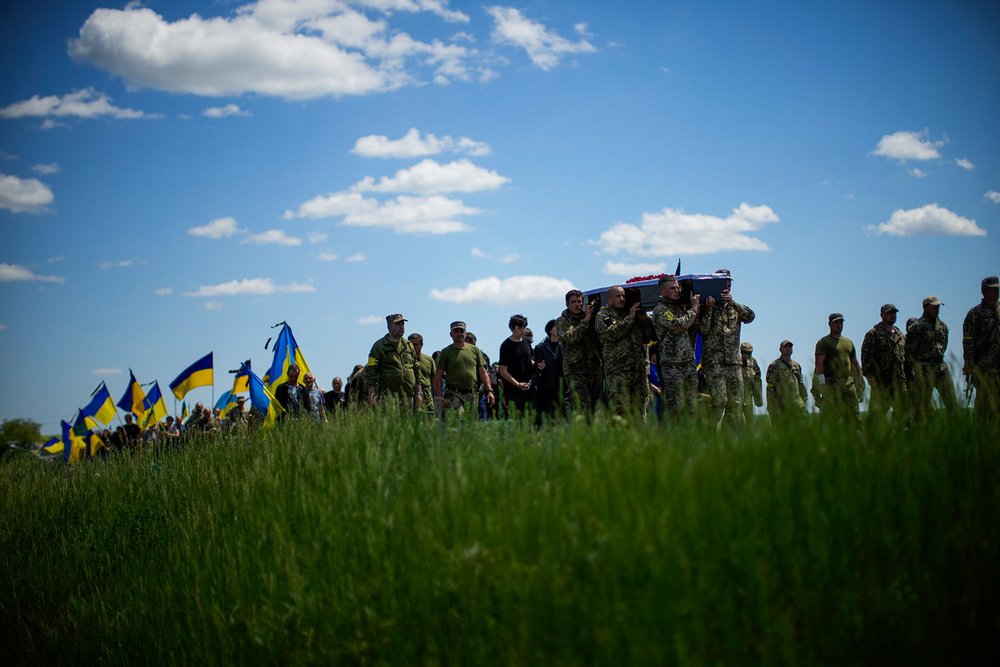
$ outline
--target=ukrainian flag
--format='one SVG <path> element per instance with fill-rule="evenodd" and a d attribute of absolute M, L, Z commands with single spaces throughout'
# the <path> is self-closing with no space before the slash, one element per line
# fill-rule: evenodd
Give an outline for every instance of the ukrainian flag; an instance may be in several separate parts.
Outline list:
<path fill-rule="evenodd" d="M 181 424 L 189 418 L 190 412 L 186 402 L 182 402 L 181 413 Z"/>
<path fill-rule="evenodd" d="M 92 399 L 89 404 L 82 409 L 83 414 L 88 417 L 92 417 L 104 425 L 110 424 L 116 415 L 115 405 L 107 388 L 105 383 L 101 382 L 97 389 L 92 393 Z M 96 428 L 96 425 L 91 427 Z"/>
<path fill-rule="evenodd" d="M 234 394 L 245 393 L 249 391 L 249 378 L 248 371 L 250 367 L 250 360 L 242 363 L 240 369 L 236 373 L 231 393 Z"/>
<path fill-rule="evenodd" d="M 184 396 L 193 388 L 204 386 L 212 386 L 214 382 L 213 361 L 213 353 L 211 352 L 192 364 L 178 375 L 169 386 L 177 400 L 183 400 Z"/>
<path fill-rule="evenodd" d="M 64 420 L 61 421 L 62 433 L 62 441 L 64 445 L 63 452 L 63 460 L 71 464 L 77 463 L 84 459 L 85 455 L 86 446 L 82 438 L 74 434 L 71 425 Z"/>
<path fill-rule="evenodd" d="M 53 455 L 62 453 L 64 449 L 64 445 L 61 439 L 54 436 L 43 445 L 39 452 L 40 456 L 42 452 Z"/>
<path fill-rule="evenodd" d="M 153 387 L 143 402 L 143 428 L 147 427 L 153 423 L 158 422 L 167 416 L 167 408 L 162 396 L 158 383 L 155 380 Z"/>
<path fill-rule="evenodd" d="M 237 405 L 237 396 L 230 391 L 226 391 L 219 398 L 214 407 L 220 410 L 220 419 L 224 419 L 229 411 Z"/>
<path fill-rule="evenodd" d="M 287 380 L 287 368 L 293 363 L 299 367 L 301 377 L 310 372 L 309 368 L 289 326 L 286 322 L 281 322 L 282 327 L 274 346 L 274 355 L 271 367 L 266 375 L 268 387 L 272 388 Z"/>
<path fill-rule="evenodd" d="M 82 436 L 90 430 L 95 428 L 99 428 L 99 426 L 93 418 L 85 414 L 82 410 L 78 410 L 76 417 L 73 423 L 73 433 L 79 436 Z"/>
<path fill-rule="evenodd" d="M 268 427 L 273 426 L 279 414 L 283 412 L 283 409 L 259 377 L 247 368 L 249 380 L 249 390 L 250 402 L 253 410 L 257 411 L 263 418 L 263 427 Z"/>
<path fill-rule="evenodd" d="M 90 458 L 94 458 L 101 451 L 106 449 L 106 445 L 96 432 L 90 431 L 85 439 L 87 456 Z"/>
<path fill-rule="evenodd" d="M 145 398 L 144 392 L 130 369 L 130 379 L 129 384 L 121 399 L 117 402 L 117 407 L 126 412 L 130 412 L 139 417 L 144 413 L 143 403 Z"/>

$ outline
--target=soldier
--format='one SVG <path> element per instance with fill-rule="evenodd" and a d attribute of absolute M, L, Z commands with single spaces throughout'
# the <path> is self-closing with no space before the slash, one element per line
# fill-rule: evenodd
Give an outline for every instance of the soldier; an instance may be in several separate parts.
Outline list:
<path fill-rule="evenodd" d="M 769 365 L 766 374 L 767 409 L 773 423 L 786 422 L 804 416 L 806 412 L 806 402 L 808 395 L 804 384 L 801 366 L 791 358 L 793 343 L 787 339 L 782 341 L 779 346 L 780 356 Z"/>
<path fill-rule="evenodd" d="M 596 325 L 597 334 L 603 349 L 605 378 L 608 384 L 610 410 L 620 417 L 632 412 L 638 413 L 645 420 L 649 400 L 647 343 L 654 335 L 651 324 L 640 303 L 636 302 L 626 310 L 626 295 L 623 287 L 615 286 L 608 290 L 608 304 L 598 312 Z"/>
<path fill-rule="evenodd" d="M 442 418 L 447 410 L 454 410 L 460 415 L 467 409 L 476 415 L 478 402 L 476 395 L 477 380 L 483 383 L 486 393 L 487 406 L 492 407 L 495 402 L 495 397 L 489 376 L 487 372 L 485 359 L 478 347 L 466 342 L 466 324 L 460 320 L 451 323 L 450 333 L 453 343 L 440 351 L 437 361 L 437 368 L 433 379 L 432 390 L 441 408 Z M 442 380 L 447 382 L 442 391 Z"/>
<path fill-rule="evenodd" d="M 603 386 L 602 364 L 595 327 L 591 324 L 595 309 L 590 303 L 585 306 L 582 292 L 576 289 L 568 291 L 565 297 L 566 308 L 557 321 L 557 330 L 560 343 L 563 349 L 564 378 L 566 385 L 567 412 L 575 408 L 592 415 L 600 399 Z"/>
<path fill-rule="evenodd" d="M 852 341 L 843 335 L 844 316 L 839 313 L 831 313 L 828 319 L 830 333 L 818 341 L 815 350 L 815 369 L 813 381 L 813 396 L 823 415 L 835 418 L 850 417 L 855 423 L 859 423 L 858 394 L 855 383 L 855 374 L 861 383 L 861 370 L 857 360 L 856 350 Z"/>
<path fill-rule="evenodd" d="M 948 341 L 948 328 L 939 317 L 940 306 L 944 304 L 935 296 L 928 296 L 923 301 L 923 314 L 908 330 L 905 343 L 905 355 L 911 366 L 914 378 L 914 410 L 917 416 L 929 416 L 932 408 L 932 391 L 936 388 L 940 398 L 947 410 L 957 409 L 957 400 L 950 368 L 944 359 Z"/>
<path fill-rule="evenodd" d="M 721 304 L 717 305 L 714 297 L 707 298 L 698 326 L 703 337 L 702 350 L 702 366 L 705 371 L 712 400 L 713 416 L 716 424 L 725 416 L 727 423 L 737 429 L 746 423 L 741 405 L 743 390 L 740 350 L 741 325 L 752 323 L 756 316 L 752 309 L 733 300 L 731 293 L 732 280 L 729 269 L 720 269 L 715 272 L 727 279 L 727 285 L 721 296 Z"/>
<path fill-rule="evenodd" d="M 393 396 L 403 405 L 410 407 L 421 404 L 422 396 L 422 386 L 418 383 L 419 363 L 412 344 L 404 338 L 406 318 L 397 313 L 386 316 L 388 333 L 372 345 L 365 371 L 365 380 L 369 405 L 375 405 L 376 398 L 383 399 L 388 396 Z"/>
<path fill-rule="evenodd" d="M 741 360 L 741 367 L 743 384 L 742 405 L 745 421 L 750 424 L 753 414 L 753 406 L 763 407 L 762 386 L 762 374 L 758 363 L 752 355 L 753 345 L 747 341 L 740 344 Z"/>
<path fill-rule="evenodd" d="M 700 308 L 700 298 L 698 294 L 692 295 L 689 307 L 680 302 L 681 286 L 672 274 L 659 279 L 660 303 L 653 309 L 652 320 L 658 342 L 661 392 L 666 410 L 674 416 L 680 412 L 689 415 L 694 413 L 698 387 L 698 379 L 690 328 L 696 322 Z"/>
<path fill-rule="evenodd" d="M 871 388 L 871 399 L 869 405 L 869 414 L 885 415 L 892 406 L 894 413 L 899 413 L 907 393 L 905 367 L 905 337 L 900 329 L 895 326 L 898 310 L 893 304 L 885 304 L 880 309 L 881 320 L 866 333 L 862 346 L 861 359 L 862 372 Z"/>
<path fill-rule="evenodd" d="M 414 347 L 414 354 L 418 361 L 418 375 L 417 382 L 421 386 L 422 392 L 417 408 L 421 412 L 433 413 L 434 403 L 431 388 L 432 380 L 436 372 L 436 365 L 432 357 L 422 353 L 423 343 L 422 335 L 418 333 L 412 333 L 407 338 Z"/>
<path fill-rule="evenodd" d="M 1000 415 L 1000 306 L 997 301 L 1000 290 L 1000 280 L 996 275 L 982 279 L 981 290 L 983 298 L 980 304 L 970 309 L 963 323 L 963 333 L 964 373 L 968 382 L 976 388 L 975 414 L 984 420 L 996 421 Z"/>

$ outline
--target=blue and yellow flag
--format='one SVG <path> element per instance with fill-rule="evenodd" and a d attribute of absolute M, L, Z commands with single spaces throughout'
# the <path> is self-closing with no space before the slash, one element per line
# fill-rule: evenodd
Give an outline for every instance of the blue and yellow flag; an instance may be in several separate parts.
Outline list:
<path fill-rule="evenodd" d="M 293 335 L 291 329 L 287 323 L 281 322 L 282 328 L 273 347 L 274 355 L 271 367 L 265 376 L 267 380 L 267 387 L 272 388 L 287 380 L 287 369 L 293 363 L 299 367 L 301 377 L 310 372 L 309 368 Z"/>
<path fill-rule="evenodd" d="M 74 434 L 81 437 L 87 433 L 91 429 L 99 428 L 99 426 L 93 418 L 85 414 L 82 410 L 78 410 L 73 423 L 73 430 Z"/>
<path fill-rule="evenodd" d="M 182 402 L 181 411 L 181 425 L 190 416 L 190 412 L 186 402 Z"/>
<path fill-rule="evenodd" d="M 141 387 L 130 368 L 130 379 L 129 384 L 121 399 L 117 402 L 117 407 L 126 412 L 130 412 L 138 417 L 142 415 L 145 409 L 143 406 L 145 395 Z"/>
<path fill-rule="evenodd" d="M 57 455 L 62 453 L 64 449 L 64 444 L 60 438 L 54 436 L 44 444 L 39 451 L 39 455 L 46 454 L 53 455 Z"/>
<path fill-rule="evenodd" d="M 249 391 L 249 377 L 248 372 L 250 368 L 250 361 L 248 360 L 241 364 L 240 369 L 236 372 L 231 393 L 234 394 L 245 393 Z"/>
<path fill-rule="evenodd" d="M 107 446 L 97 433 L 90 431 L 84 439 L 86 446 L 86 453 L 89 458 L 93 458 L 99 454 L 102 450 L 106 450 Z"/>
<path fill-rule="evenodd" d="M 92 394 L 92 400 L 81 410 L 86 417 L 92 417 L 102 424 L 106 425 L 111 423 L 114 419 L 116 415 L 116 407 L 107 388 L 105 383 L 102 381 Z M 95 424 L 92 428 L 96 428 Z"/>
<path fill-rule="evenodd" d="M 259 413 L 263 418 L 263 424 L 264 428 L 273 426 L 277 418 L 284 410 L 258 376 L 248 369 L 249 379 L 249 396 L 252 409 Z"/>
<path fill-rule="evenodd" d="M 167 408 L 159 388 L 158 382 L 154 381 L 153 387 L 145 398 L 143 405 L 143 411 L 141 427 L 144 429 L 161 420 L 167 416 Z"/>
<path fill-rule="evenodd" d="M 85 458 L 86 446 L 82 438 L 74 434 L 71 425 L 64 420 L 61 421 L 63 449 L 63 460 L 71 464 L 77 463 Z"/>
<path fill-rule="evenodd" d="M 236 406 L 237 404 L 238 397 L 230 391 L 226 391 L 219 398 L 214 407 L 220 411 L 219 419 L 225 419 L 228 412 Z"/>
<path fill-rule="evenodd" d="M 192 364 L 178 375 L 169 386 L 177 400 L 182 400 L 188 391 L 194 388 L 204 386 L 212 386 L 214 382 L 213 359 L 213 353 L 211 352 Z"/>

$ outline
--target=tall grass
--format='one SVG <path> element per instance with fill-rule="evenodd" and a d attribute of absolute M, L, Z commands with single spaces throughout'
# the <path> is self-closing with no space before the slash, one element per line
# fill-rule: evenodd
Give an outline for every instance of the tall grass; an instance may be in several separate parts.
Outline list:
<path fill-rule="evenodd" d="M 1000 655 L 1000 433 L 962 414 L 909 431 L 890 424 L 871 424 L 861 434 L 812 421 L 776 431 L 759 424 L 739 436 L 691 425 L 666 429 L 653 423 L 575 422 L 536 430 L 523 422 L 441 424 L 392 414 L 361 412 L 327 425 L 287 424 L 269 432 L 192 444 L 182 451 L 160 451 L 71 467 L 9 456 L 0 466 L 0 573 L 0 639 L 14 662 L 426 664 L 824 664 L 985 661 Z"/>

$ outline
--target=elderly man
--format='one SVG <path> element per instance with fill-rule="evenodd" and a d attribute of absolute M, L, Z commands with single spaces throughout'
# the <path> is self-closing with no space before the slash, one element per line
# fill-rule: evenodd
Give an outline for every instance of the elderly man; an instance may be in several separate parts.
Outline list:
<path fill-rule="evenodd" d="M 749 307 L 735 302 L 731 294 L 732 281 L 729 269 L 719 269 L 714 273 L 726 279 L 726 287 L 721 294 L 721 303 L 717 304 L 713 296 L 707 299 L 698 326 L 703 337 L 702 350 L 702 362 L 711 395 L 714 420 L 717 424 L 725 417 L 727 424 L 735 429 L 743 426 L 745 421 L 742 405 L 743 385 L 740 350 L 741 325 L 753 322 L 756 314 Z"/>
<path fill-rule="evenodd" d="M 939 317 L 940 306 L 945 305 L 935 296 L 928 296 L 922 302 L 923 314 L 908 330 L 905 343 L 905 354 L 913 372 L 914 392 L 913 402 L 914 410 L 918 417 L 928 417 L 932 410 L 932 392 L 936 388 L 940 398 L 946 409 L 951 410 L 957 409 L 957 400 L 950 367 L 945 361 L 944 356 L 947 350 L 949 332 L 947 326 Z"/>
<path fill-rule="evenodd" d="M 649 400 L 648 365 L 647 342 L 655 337 L 652 325 L 641 304 L 637 302 L 626 308 L 626 294 L 622 285 L 609 288 L 607 305 L 601 308 L 597 316 L 596 331 L 603 348 L 605 377 L 608 386 L 610 410 L 617 416 L 623 417 L 630 413 L 639 414 L 645 421 Z"/>
<path fill-rule="evenodd" d="M 370 405 L 374 405 L 377 399 L 393 398 L 408 407 L 419 405 L 422 398 L 421 386 L 418 382 L 419 364 L 412 343 L 404 338 L 406 320 L 402 314 L 397 313 L 386 316 L 388 332 L 385 336 L 374 343 L 370 351 L 365 373 L 368 401 Z"/>
<path fill-rule="evenodd" d="M 869 415 L 885 415 L 891 407 L 895 413 L 900 412 L 907 393 L 905 371 L 905 337 L 901 330 L 895 326 L 898 310 L 893 304 L 884 304 L 880 311 L 881 321 L 871 328 L 866 334 L 862 344 L 861 361 L 862 372 L 871 388 L 871 399 L 869 405 Z"/>
<path fill-rule="evenodd" d="M 752 355 L 753 351 L 753 345 L 747 341 L 740 344 L 741 362 L 741 368 L 743 384 L 743 392 L 741 401 L 745 420 L 748 424 L 753 418 L 753 406 L 763 407 L 762 374 L 758 362 Z"/>
<path fill-rule="evenodd" d="M 565 298 L 566 308 L 558 319 L 556 325 L 559 340 L 563 350 L 563 370 L 566 389 L 567 412 L 574 408 L 591 415 L 600 400 L 603 388 L 602 362 L 596 330 L 591 321 L 596 309 L 592 304 L 585 304 L 582 292 L 574 289 L 566 293 Z"/>
<path fill-rule="evenodd" d="M 448 410 L 461 414 L 467 409 L 476 415 L 478 403 L 476 393 L 477 380 L 483 383 L 486 393 L 487 406 L 492 407 L 495 402 L 495 397 L 486 366 L 485 359 L 479 348 L 466 342 L 466 324 L 462 321 L 451 322 L 450 333 L 453 343 L 440 351 L 432 386 L 433 392 L 441 407 L 443 417 Z M 446 382 L 442 391 L 442 380 Z"/>
<path fill-rule="evenodd" d="M 855 383 L 855 377 L 861 382 L 861 369 L 857 359 L 856 348 L 850 339 L 842 335 L 845 317 L 839 313 L 831 313 L 828 318 L 830 333 L 817 342 L 815 350 L 815 368 L 813 382 L 813 394 L 822 414 L 833 418 L 850 417 L 856 424 L 859 420 L 859 410 L 858 406 L 860 393 Z"/>
<path fill-rule="evenodd" d="M 666 275 L 658 281 L 660 303 L 653 309 L 652 320 L 658 342 L 660 374 L 660 387 L 665 409 L 674 416 L 680 413 L 690 415 L 694 413 L 697 396 L 698 380 L 694 348 L 690 331 L 697 319 L 700 308 L 700 298 L 698 294 L 692 295 L 690 304 L 681 303 L 681 286 L 674 275 Z"/>
<path fill-rule="evenodd" d="M 1000 277 L 991 275 L 981 281 L 982 302 L 969 310 L 963 324 L 963 341 L 964 373 L 967 379 L 976 389 L 975 414 L 985 420 L 996 421 L 1000 416 L 1000 305 L 997 300 L 1000 289 Z"/>
<path fill-rule="evenodd" d="M 804 384 L 802 370 L 799 363 L 791 359 L 794 344 L 787 339 L 782 341 L 779 346 L 780 356 L 769 365 L 766 374 L 767 409 L 773 423 L 787 422 L 805 415 L 808 395 Z"/>

